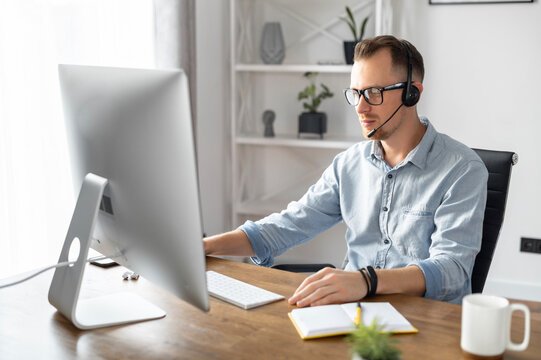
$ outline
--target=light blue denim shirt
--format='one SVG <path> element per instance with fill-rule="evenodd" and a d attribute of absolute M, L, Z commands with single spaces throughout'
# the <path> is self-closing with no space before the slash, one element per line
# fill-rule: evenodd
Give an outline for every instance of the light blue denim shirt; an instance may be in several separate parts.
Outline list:
<path fill-rule="evenodd" d="M 476 255 L 480 250 L 488 174 L 484 164 L 474 151 L 446 135 L 438 133 L 425 117 L 420 119 L 427 129 L 421 141 L 400 164 L 391 169 L 382 156 L 382 150 L 380 141 L 361 142 L 338 154 L 320 178 L 300 200 L 292 202 L 280 213 L 272 214 L 256 222 L 249 221 L 240 227 L 248 236 L 255 253 L 252 259 L 257 265 L 272 266 L 274 257 L 295 246 L 303 243 L 343 220 L 347 228 L 345 236 L 348 246 L 348 264 L 345 270 L 356 270 L 369 265 L 384 269 L 417 265 L 423 272 L 426 282 L 426 298 L 459 303 L 464 295 L 471 293 L 471 275 Z"/>

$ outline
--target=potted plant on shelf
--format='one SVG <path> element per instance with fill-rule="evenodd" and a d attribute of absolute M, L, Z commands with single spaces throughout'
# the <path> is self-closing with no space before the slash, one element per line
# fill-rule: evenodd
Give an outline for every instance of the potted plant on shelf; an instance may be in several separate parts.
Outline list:
<path fill-rule="evenodd" d="M 366 26 L 369 16 L 366 16 L 362 22 L 359 28 L 359 32 L 357 34 L 357 24 L 352 12 L 350 8 L 346 6 L 347 17 L 340 17 L 349 27 L 352 32 L 354 41 L 344 41 L 344 47 L 345 59 L 347 64 L 353 64 L 354 51 L 356 44 L 362 40 L 364 36 Z"/>
<path fill-rule="evenodd" d="M 352 359 L 355 360 L 399 360 L 401 351 L 394 346 L 399 340 L 390 338 L 390 334 L 383 332 L 383 327 L 375 319 L 371 325 L 367 326 L 362 323 L 356 325 L 356 330 L 347 336 L 346 341 L 351 345 Z"/>
<path fill-rule="evenodd" d="M 317 111 L 323 100 L 331 97 L 334 95 L 325 84 L 320 84 L 322 90 L 318 93 L 316 88 L 315 79 L 318 73 L 316 72 L 307 72 L 302 75 L 310 81 L 310 85 L 306 86 L 303 91 L 298 93 L 298 101 L 307 100 L 303 102 L 303 108 L 307 110 L 299 115 L 298 137 L 300 137 L 301 133 L 307 133 L 318 134 L 322 140 L 322 138 L 327 129 L 327 118 L 325 113 Z"/>

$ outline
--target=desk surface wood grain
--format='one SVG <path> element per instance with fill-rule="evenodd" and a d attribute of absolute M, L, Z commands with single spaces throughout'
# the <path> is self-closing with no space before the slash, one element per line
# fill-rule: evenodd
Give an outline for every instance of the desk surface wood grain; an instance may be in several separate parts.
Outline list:
<path fill-rule="evenodd" d="M 137 281 L 122 281 L 123 268 L 103 269 L 87 266 L 81 296 L 86 298 L 119 291 L 135 292 L 167 311 L 166 318 L 122 326 L 117 326 L 87 331 L 78 330 L 48 303 L 47 296 L 52 272 L 17 286 L 0 290 L 0 359 L 224 359 L 350 359 L 349 349 L 343 336 L 302 341 L 286 315 L 293 308 L 285 300 L 250 310 L 244 310 L 211 297 L 211 310 L 207 313 L 196 309 L 141 278 Z M 397 335 L 404 359 L 461 359 L 460 338 L 461 306 L 402 295 L 376 296 L 369 301 L 390 301 L 420 332 L 416 334 Z M 215 258 L 207 258 L 207 268 L 289 297 L 306 276 Z M 506 352 L 505 359 L 541 359 L 541 303 L 526 302 L 532 311 L 532 329 L 530 345 L 526 352 Z M 518 314 L 513 320 L 516 329 L 521 328 L 524 320 Z M 518 330 L 512 337 L 517 342 L 523 336 Z"/>

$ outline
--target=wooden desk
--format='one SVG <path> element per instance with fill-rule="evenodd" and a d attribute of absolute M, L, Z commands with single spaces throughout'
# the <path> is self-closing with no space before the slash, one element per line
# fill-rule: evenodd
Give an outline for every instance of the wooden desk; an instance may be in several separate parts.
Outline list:
<path fill-rule="evenodd" d="M 143 279 L 136 281 L 122 281 L 123 268 L 103 269 L 87 266 L 81 297 L 85 298 L 116 291 L 134 291 L 162 308 L 169 313 L 164 319 L 87 331 L 78 330 L 54 309 L 47 301 L 48 289 L 52 276 L 51 272 L 17 286 L 0 290 L 0 359 L 186 359 L 350 359 L 348 347 L 341 337 L 302 341 L 286 315 L 293 308 L 283 301 L 246 311 L 211 297 L 211 309 L 209 313 L 201 312 Z M 372 301 L 389 301 L 419 330 L 419 334 L 398 335 L 404 359 L 461 359 L 460 338 L 461 306 L 400 295 L 375 297 Z M 284 295 L 289 297 L 305 276 L 296 274 L 213 258 L 207 258 L 208 268 Z M 524 352 L 506 352 L 505 359 L 541 359 L 541 307 L 539 303 L 529 303 L 533 312 L 530 347 Z M 521 338 L 521 334 L 513 334 L 515 342 Z"/>

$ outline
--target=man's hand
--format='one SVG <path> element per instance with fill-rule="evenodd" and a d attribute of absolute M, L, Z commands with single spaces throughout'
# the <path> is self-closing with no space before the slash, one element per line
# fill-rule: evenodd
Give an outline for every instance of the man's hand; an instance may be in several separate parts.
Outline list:
<path fill-rule="evenodd" d="M 295 304 L 299 307 L 324 305 L 329 304 L 357 301 L 365 297 L 368 291 L 365 281 L 359 271 L 347 271 L 330 268 L 327 267 L 306 278 L 296 290 L 292 297 L 288 300 L 290 304 Z"/>

